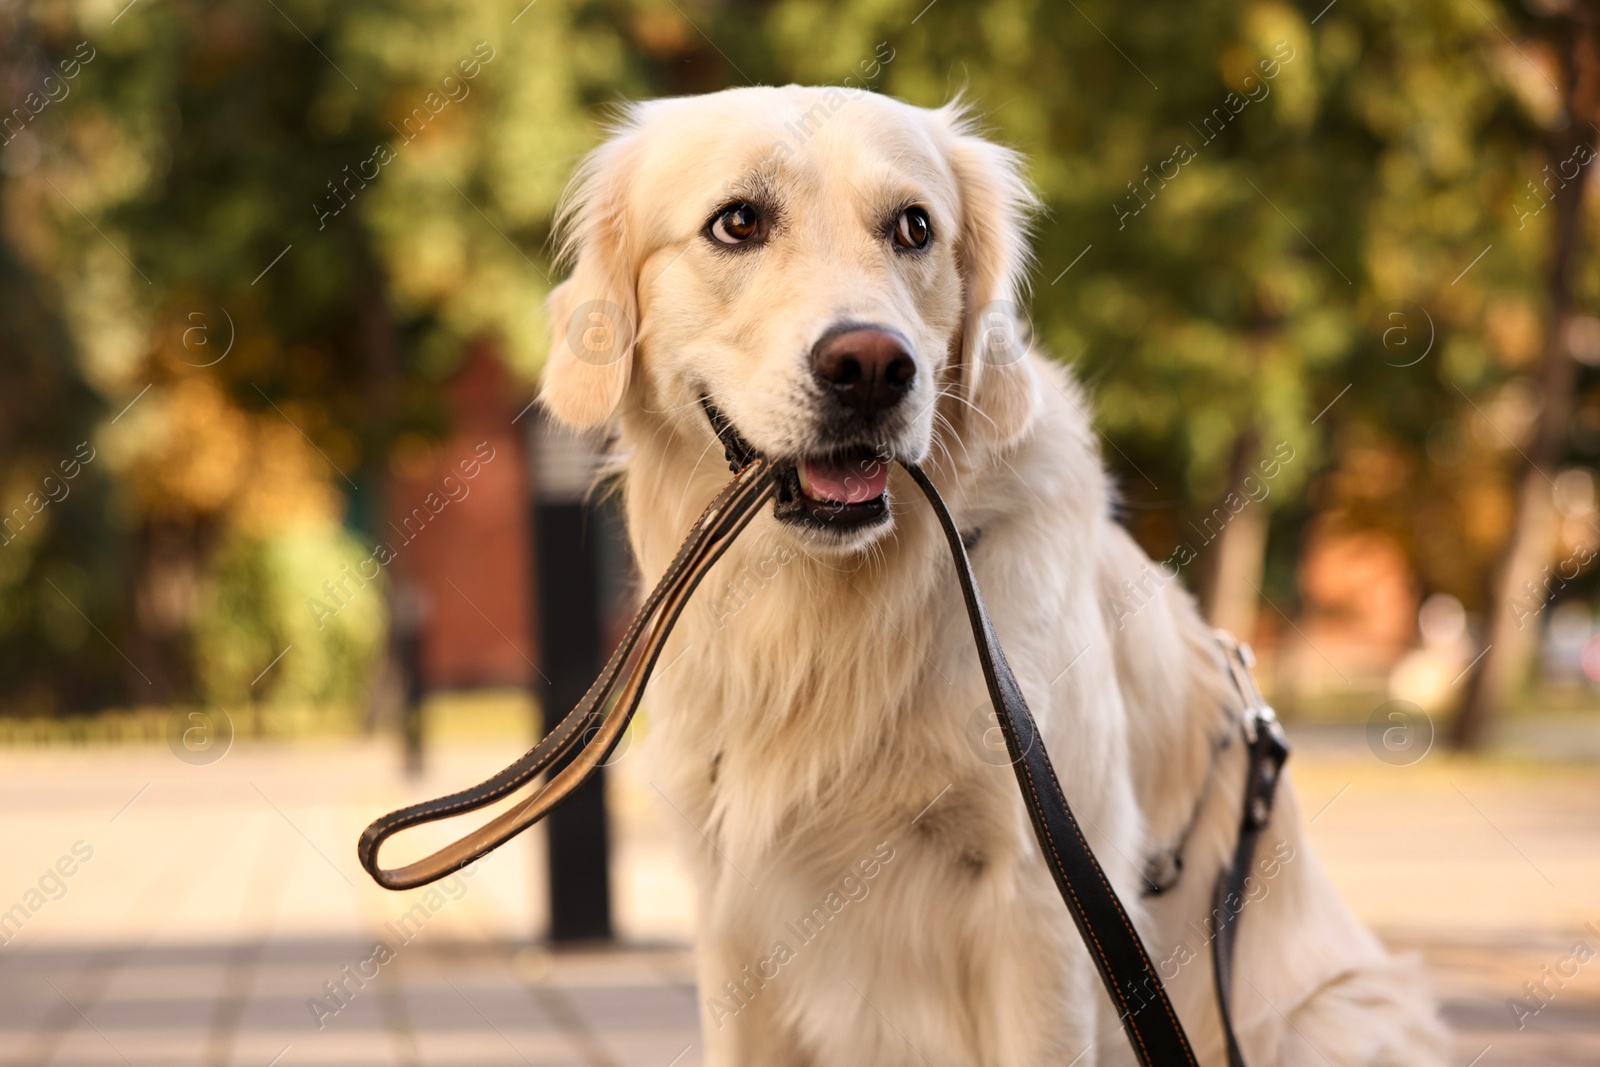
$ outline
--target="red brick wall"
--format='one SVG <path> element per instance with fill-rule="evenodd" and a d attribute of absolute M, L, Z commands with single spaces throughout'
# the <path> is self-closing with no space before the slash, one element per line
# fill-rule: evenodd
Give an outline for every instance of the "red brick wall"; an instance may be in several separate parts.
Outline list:
<path fill-rule="evenodd" d="M 443 442 L 431 448 L 417 441 L 399 448 L 386 503 L 388 544 L 393 548 L 397 602 L 414 601 L 422 629 L 421 652 L 423 683 L 430 688 L 528 684 L 533 676 L 536 651 L 531 613 L 530 545 L 526 464 L 522 435 L 513 423 L 527 390 L 517 387 L 488 344 L 475 344 L 450 387 L 455 429 Z"/>

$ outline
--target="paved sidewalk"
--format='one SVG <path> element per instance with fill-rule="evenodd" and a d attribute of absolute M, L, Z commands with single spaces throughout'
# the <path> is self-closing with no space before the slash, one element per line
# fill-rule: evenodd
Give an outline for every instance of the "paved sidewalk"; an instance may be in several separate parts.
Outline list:
<path fill-rule="evenodd" d="M 0 1037 L 6 1063 L 34 1065 L 242 1065 L 283 1067 L 568 1064 L 611 1067 L 685 1067 L 699 1063 L 690 959 L 686 950 L 521 955 L 495 942 L 440 942 L 403 949 L 364 989 L 346 979 L 346 1006 L 320 1019 L 307 1009 L 307 999 L 371 952 L 371 943 L 321 939 L 313 941 L 248 941 L 227 945 L 127 945 L 28 951 L 8 957 Z"/>
<path fill-rule="evenodd" d="M 0 1065 L 90 1067 L 397 1065 L 555 1065 L 689 1067 L 700 1062 L 689 941 L 690 890 L 670 854 L 677 818 L 630 759 L 619 764 L 612 783 L 617 835 L 616 910 L 626 949 L 549 953 L 534 944 L 542 925 L 542 844 L 535 831 L 436 893 L 389 894 L 373 886 L 353 860 L 355 835 L 377 813 L 484 776 L 516 752 L 514 743 L 446 746 L 421 783 L 402 780 L 387 744 L 353 743 L 328 747 L 239 747 L 213 766 L 187 766 L 163 749 L 0 750 L 0 910 L 22 904 L 24 919 L 0 951 Z M 1431 760 L 1410 769 L 1383 766 L 1366 754 L 1312 745 L 1296 753 L 1296 784 L 1320 854 L 1351 904 L 1398 946 L 1423 952 L 1457 1035 L 1457 1067 L 1559 1067 L 1600 1062 L 1600 960 L 1587 965 L 1519 1032 L 1506 1001 L 1567 956 L 1588 920 L 1600 926 L 1600 775 L 1594 766 L 1505 768 Z M 392 946 L 392 959 L 374 957 L 379 938 Z"/>

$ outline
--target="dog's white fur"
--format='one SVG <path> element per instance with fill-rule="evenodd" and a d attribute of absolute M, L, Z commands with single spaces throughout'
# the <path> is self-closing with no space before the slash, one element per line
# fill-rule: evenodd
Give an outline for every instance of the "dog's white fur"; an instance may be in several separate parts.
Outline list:
<path fill-rule="evenodd" d="M 658 578 L 690 523 L 729 476 L 697 399 L 703 392 L 768 456 L 792 458 L 820 446 L 806 354 L 823 330 L 842 319 L 892 326 L 912 341 L 917 383 L 881 444 L 898 457 L 924 462 L 964 529 L 981 531 L 973 563 L 996 625 L 1074 807 L 1165 977 L 1202 1064 L 1224 1064 L 1206 940 L 1211 888 L 1236 836 L 1243 772 L 1231 697 L 1209 632 L 1176 582 L 1149 582 L 1153 565 L 1111 517 L 1111 495 L 1077 386 L 1063 369 L 1030 350 L 1017 359 L 1013 309 L 1027 261 L 1024 216 L 1033 204 L 1015 155 L 974 135 L 959 106 L 927 111 L 871 94 L 792 87 L 744 89 L 637 105 L 579 172 L 564 228 L 575 270 L 549 301 L 554 338 L 542 395 L 551 413 L 574 427 L 616 424 L 630 536 L 646 581 Z M 983 743 L 988 704 L 951 565 L 928 507 L 896 468 L 888 524 L 861 534 L 803 531 L 762 514 L 710 577 L 675 634 L 649 698 L 657 786 L 676 814 L 698 883 L 700 993 L 708 1064 L 803 1067 L 1133 1063 L 1116 1018 L 1037 850 L 1010 768 Z M 1249 1065 L 1436 1065 L 1445 1043 L 1416 962 L 1393 960 L 1338 900 L 1306 841 L 1288 782 L 1259 850 L 1235 960 L 1235 1018 Z M 762 247 L 730 256 L 702 232 L 721 204 L 752 196 L 781 206 L 781 221 Z M 1199 811 L 1176 889 L 1142 902 L 1140 867 Z M 893 250 L 879 222 L 909 200 L 927 208 L 935 237 L 925 254 Z M 1130 616 L 1114 609 L 1128 580 L 1143 581 L 1150 602 Z"/>

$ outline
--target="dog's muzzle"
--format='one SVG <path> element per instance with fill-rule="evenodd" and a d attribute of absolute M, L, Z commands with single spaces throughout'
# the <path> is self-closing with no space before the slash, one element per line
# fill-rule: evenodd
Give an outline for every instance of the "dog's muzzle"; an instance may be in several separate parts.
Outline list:
<path fill-rule="evenodd" d="M 839 529 L 874 525 L 888 516 L 887 482 L 891 457 L 864 447 L 856 447 L 798 460 L 771 460 L 776 488 L 774 515 L 781 521 L 798 525 Z M 731 471 L 737 474 L 762 454 L 749 443 L 707 396 L 701 396 L 701 405 L 712 429 L 722 446 Z"/>

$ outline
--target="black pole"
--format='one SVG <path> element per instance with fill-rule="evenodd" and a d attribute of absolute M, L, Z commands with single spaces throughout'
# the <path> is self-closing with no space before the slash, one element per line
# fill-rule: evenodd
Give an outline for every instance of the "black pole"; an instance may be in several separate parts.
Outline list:
<path fill-rule="evenodd" d="M 391 600 L 392 641 L 401 676 L 401 719 L 404 771 L 409 778 L 420 777 L 423 771 L 425 742 L 423 704 L 426 696 L 426 688 L 422 668 L 422 637 L 429 609 L 425 592 L 414 580 L 402 578 L 396 581 Z"/>
<path fill-rule="evenodd" d="M 579 701 L 603 664 L 611 516 L 585 499 L 594 457 L 578 441 L 540 422 L 533 435 L 534 490 L 532 532 L 535 545 L 535 584 L 541 678 L 535 680 L 545 732 Z M 612 938 L 609 874 L 609 844 L 603 767 L 546 818 L 551 940 L 559 942 L 602 940 Z M 567 764 L 564 760 L 549 773 L 554 774 Z"/>
<path fill-rule="evenodd" d="M 401 645 L 401 660 L 405 677 L 402 722 L 405 774 L 412 778 L 420 777 L 424 769 L 424 726 L 423 703 L 425 693 L 420 670 L 420 634 L 408 634 L 403 637 Z"/>

